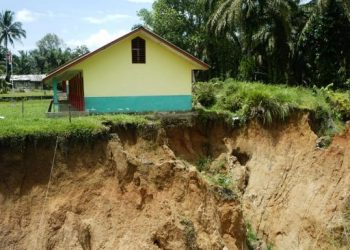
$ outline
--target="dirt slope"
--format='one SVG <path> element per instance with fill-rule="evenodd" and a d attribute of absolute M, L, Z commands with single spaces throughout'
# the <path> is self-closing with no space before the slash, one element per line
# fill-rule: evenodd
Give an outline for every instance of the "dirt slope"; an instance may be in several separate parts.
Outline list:
<path fill-rule="evenodd" d="M 53 150 L 43 148 L 29 149 L 24 153 L 12 154 L 8 152 L 1 154 L 0 183 L 0 249 L 224 249 L 240 249 L 245 246 L 245 231 L 239 200 L 222 198 L 219 192 L 202 180 L 195 168 L 178 161 L 168 147 L 138 138 L 137 143 L 124 146 L 117 138 L 105 143 L 100 143 L 92 147 L 72 148 L 62 145 L 58 153 L 47 205 L 45 207 L 44 198 Z M 44 208 L 44 216 L 40 226 L 40 218 Z"/>
<path fill-rule="evenodd" d="M 45 203 L 45 193 L 50 171 L 54 144 L 30 146 L 23 153 L 4 148 L 0 149 L 0 249 L 247 249 L 245 221 L 250 223 L 261 239 L 279 249 L 314 249 L 347 248 L 348 241 L 344 233 L 346 222 L 343 215 L 350 192 L 350 131 L 336 137 L 328 149 L 316 149 L 316 136 L 310 128 L 307 115 L 300 115 L 283 124 L 265 127 L 253 122 L 244 128 L 230 128 L 218 120 L 195 122 L 191 125 L 166 126 L 161 129 L 114 128 L 112 138 L 105 142 L 100 142 L 93 146 L 60 143 L 47 202 Z M 209 172 L 219 166 L 222 174 L 232 179 L 236 187 L 233 192 L 212 183 L 194 168 L 203 158 L 211 159 Z M 267 244 L 259 244 L 262 249 L 267 248 Z"/>
<path fill-rule="evenodd" d="M 345 206 L 350 204 L 350 130 L 348 129 L 341 135 L 335 137 L 331 146 L 326 149 L 317 149 L 316 144 L 317 137 L 310 127 L 308 115 L 301 114 L 294 117 L 285 123 L 265 127 L 253 121 L 249 126 L 239 129 L 230 129 L 217 123 L 184 129 L 174 129 L 175 133 L 169 136 L 172 140 L 170 144 L 176 154 L 194 163 L 202 155 L 209 154 L 217 161 L 224 154 L 230 172 L 238 187 L 242 189 L 242 200 L 244 219 L 251 224 L 260 237 L 276 249 L 348 249 L 350 245 L 350 221 L 344 219 L 344 212 Z M 267 244 L 263 244 L 262 248 L 267 248 Z M 237 163 L 232 163 L 233 157 Z"/>
<path fill-rule="evenodd" d="M 306 115 L 285 127 L 279 126 L 264 130 L 255 125 L 248 128 L 245 133 L 237 138 L 229 139 L 227 143 L 235 147 L 239 147 L 250 155 L 252 159 L 247 163 L 250 173 L 249 182 L 243 197 L 244 210 L 245 218 L 253 223 L 255 228 L 268 242 L 272 242 L 278 249 L 328 249 L 333 248 L 337 249 L 350 243 L 349 239 L 341 244 L 333 240 L 339 235 L 334 235 L 345 223 L 343 218 L 344 210 L 344 204 L 349 201 L 350 191 L 350 131 L 346 131 L 344 135 L 335 137 L 333 144 L 327 149 L 319 149 L 315 148 L 316 135 L 310 130 Z"/>

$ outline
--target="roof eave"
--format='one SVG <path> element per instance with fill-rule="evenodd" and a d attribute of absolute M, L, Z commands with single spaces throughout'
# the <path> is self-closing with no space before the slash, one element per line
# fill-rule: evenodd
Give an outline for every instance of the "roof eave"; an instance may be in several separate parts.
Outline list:
<path fill-rule="evenodd" d="M 189 58 L 191 60 L 196 64 L 201 66 L 203 68 L 197 69 L 194 70 L 207 70 L 211 67 L 210 66 L 204 62 L 187 52 L 173 44 L 151 31 L 143 27 L 134 30 L 125 35 L 120 37 L 109 43 L 91 52 L 81 56 L 54 70 L 46 76 L 43 80 L 43 82 L 46 82 L 53 78 L 57 75 L 77 64 L 98 53 L 121 41 L 138 32 L 143 31 L 148 34 L 163 42 L 172 49 L 173 49 L 181 53 L 185 56 Z"/>

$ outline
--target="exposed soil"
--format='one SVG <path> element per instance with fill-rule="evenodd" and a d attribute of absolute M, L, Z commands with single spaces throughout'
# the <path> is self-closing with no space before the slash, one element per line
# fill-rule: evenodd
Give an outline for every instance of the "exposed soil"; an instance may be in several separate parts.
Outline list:
<path fill-rule="evenodd" d="M 165 126 L 160 129 L 127 127 L 113 128 L 110 140 L 97 142 L 93 145 L 73 145 L 60 141 L 47 199 L 45 199 L 55 144 L 50 142 L 38 145 L 28 145 L 22 153 L 9 148 L 0 148 L 0 249 L 221 249 L 266 249 L 270 244 L 275 249 L 347 249 L 349 243 L 344 216 L 345 207 L 350 195 L 350 131 L 335 137 L 330 147 L 326 149 L 316 149 L 317 137 L 310 128 L 307 115 L 299 115 L 282 124 L 265 127 L 254 122 L 243 128 L 231 128 L 219 121 L 194 122 L 190 125 Z M 208 176 L 217 172 L 233 181 L 233 190 L 212 182 Z M 247 242 L 246 224 L 251 224 L 261 241 Z M 195 167 L 202 159 L 210 159 L 207 170 L 199 173 Z"/>

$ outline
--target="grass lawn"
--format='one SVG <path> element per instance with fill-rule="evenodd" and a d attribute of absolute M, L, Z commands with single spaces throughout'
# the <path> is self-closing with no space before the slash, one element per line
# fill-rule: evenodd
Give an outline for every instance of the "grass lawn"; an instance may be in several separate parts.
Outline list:
<path fill-rule="evenodd" d="M 49 106 L 50 100 L 29 100 L 24 102 L 24 113 L 22 118 L 22 102 L 0 102 L 0 117 L 5 117 L 0 119 L 0 140 L 13 139 L 23 139 L 28 136 L 40 138 L 59 135 L 60 136 L 72 136 L 76 138 L 87 138 L 102 133 L 107 129 L 103 124 L 103 122 L 110 121 L 117 124 L 121 124 L 132 123 L 138 125 L 149 123 L 149 122 L 144 116 L 136 115 L 127 115 L 123 114 L 115 115 L 101 115 L 82 117 L 72 118 L 72 123 L 69 122 L 68 118 L 48 118 L 44 115 Z"/>
<path fill-rule="evenodd" d="M 5 94 L 0 94 L 0 98 L 3 97 L 30 97 L 47 96 L 53 96 L 53 94 L 52 90 L 43 91 L 39 90 L 35 91 L 23 92 L 9 92 Z"/>

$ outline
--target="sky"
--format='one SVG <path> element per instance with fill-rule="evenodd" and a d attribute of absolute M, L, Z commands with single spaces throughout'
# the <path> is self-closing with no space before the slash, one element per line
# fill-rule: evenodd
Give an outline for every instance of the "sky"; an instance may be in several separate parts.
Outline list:
<path fill-rule="evenodd" d="M 64 40 L 67 45 L 73 48 L 80 45 L 86 45 L 91 50 L 96 49 L 130 31 L 133 25 L 141 23 L 140 19 L 137 16 L 137 11 L 142 8 L 146 8 L 150 9 L 154 0 L 61 0 L 57 1 L 51 0 L 0 0 L 1 11 L 7 9 L 16 12 L 16 20 L 22 22 L 23 26 L 27 33 L 27 38 L 23 39 L 22 43 L 16 43 L 14 48 L 10 48 L 14 52 L 21 50 L 30 50 L 34 48 L 37 41 L 41 39 L 46 33 L 54 33 Z M 307 2 L 311 0 L 301 0 Z"/>
<path fill-rule="evenodd" d="M 0 0 L 1 10 L 10 10 L 16 12 L 16 21 L 22 22 L 23 26 L 27 33 L 27 38 L 23 39 L 22 43 L 16 42 L 15 47 L 10 49 L 15 53 L 19 50 L 29 50 L 35 48 L 35 43 L 48 33 L 56 33 L 68 46 L 73 48 L 79 45 L 86 45 L 91 51 L 131 31 L 132 26 L 141 22 L 137 15 L 137 11 L 142 8 L 146 8 L 150 9 L 154 0 L 61 0 L 57 1 L 49 0 Z"/>

